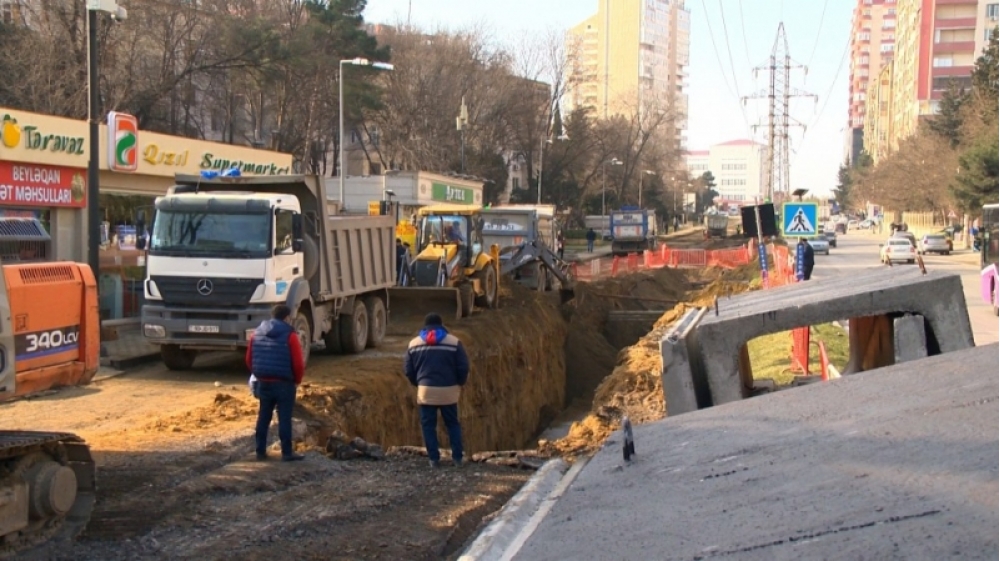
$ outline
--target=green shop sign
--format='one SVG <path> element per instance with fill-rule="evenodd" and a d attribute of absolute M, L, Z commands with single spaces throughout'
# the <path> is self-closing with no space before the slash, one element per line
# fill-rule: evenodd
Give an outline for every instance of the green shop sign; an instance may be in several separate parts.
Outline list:
<path fill-rule="evenodd" d="M 432 188 L 431 197 L 433 201 L 460 203 L 461 204 L 473 204 L 474 200 L 474 193 L 472 189 L 453 186 L 441 183 L 432 183 Z"/>

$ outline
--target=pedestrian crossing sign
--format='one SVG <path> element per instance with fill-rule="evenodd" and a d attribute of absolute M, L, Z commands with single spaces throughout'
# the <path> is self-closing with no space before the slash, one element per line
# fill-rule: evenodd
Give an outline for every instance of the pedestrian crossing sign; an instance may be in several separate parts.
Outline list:
<path fill-rule="evenodd" d="M 793 203 L 784 203 L 782 207 L 782 213 L 783 235 L 786 237 L 809 236 L 816 235 L 818 231 L 818 203 L 795 202 Z"/>

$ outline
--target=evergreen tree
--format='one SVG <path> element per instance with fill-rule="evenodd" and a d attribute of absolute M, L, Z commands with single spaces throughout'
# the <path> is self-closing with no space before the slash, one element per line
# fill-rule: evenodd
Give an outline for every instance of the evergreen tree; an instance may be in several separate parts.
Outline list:
<path fill-rule="evenodd" d="M 1000 27 L 995 27 L 988 44 L 981 55 L 976 61 L 972 76 L 972 88 L 975 93 L 991 100 L 993 109 L 997 110 L 998 92 L 998 83 L 1000 79 L 998 65 L 999 60 L 998 53 L 998 35 L 1000 35 Z"/>
<path fill-rule="evenodd" d="M 962 128 L 963 120 L 962 109 L 968 99 L 968 94 L 953 81 L 951 81 L 948 88 L 944 93 L 940 102 L 938 114 L 929 122 L 929 129 L 935 134 L 947 140 L 952 148 L 956 148 L 960 144 L 962 137 Z"/>
<path fill-rule="evenodd" d="M 981 138 L 967 149 L 961 156 L 959 160 L 960 171 L 952 185 L 952 191 L 956 199 L 969 211 L 977 212 L 984 204 L 1000 202 L 1000 181 L 998 181 L 998 168 L 1000 164 L 998 153 L 1000 147 L 996 129 L 991 136 Z"/>
<path fill-rule="evenodd" d="M 834 197 L 842 212 L 848 209 L 851 187 L 853 181 L 851 173 L 851 166 L 848 160 L 840 166 L 838 173 L 838 184 L 834 191 Z"/>

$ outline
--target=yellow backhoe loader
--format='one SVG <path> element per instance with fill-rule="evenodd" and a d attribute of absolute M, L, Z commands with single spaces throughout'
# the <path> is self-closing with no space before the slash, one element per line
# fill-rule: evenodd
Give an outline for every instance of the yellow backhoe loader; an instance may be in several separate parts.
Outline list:
<path fill-rule="evenodd" d="M 393 321 L 415 320 L 432 311 L 444 317 L 468 317 L 475 306 L 482 308 L 496 308 L 498 303 L 499 273 L 499 246 L 485 247 L 482 234 L 483 222 L 480 209 L 461 205 L 442 204 L 423 207 L 418 212 L 418 227 L 416 255 L 403 269 L 399 286 L 390 290 L 390 305 Z"/>

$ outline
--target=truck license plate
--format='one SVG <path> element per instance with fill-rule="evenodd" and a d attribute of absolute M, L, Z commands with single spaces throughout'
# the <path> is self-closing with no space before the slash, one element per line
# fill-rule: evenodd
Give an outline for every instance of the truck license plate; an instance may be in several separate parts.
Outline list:
<path fill-rule="evenodd" d="M 191 325 L 187 328 L 189 332 L 198 333 L 219 333 L 219 326 L 195 325 Z"/>

